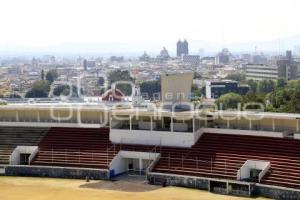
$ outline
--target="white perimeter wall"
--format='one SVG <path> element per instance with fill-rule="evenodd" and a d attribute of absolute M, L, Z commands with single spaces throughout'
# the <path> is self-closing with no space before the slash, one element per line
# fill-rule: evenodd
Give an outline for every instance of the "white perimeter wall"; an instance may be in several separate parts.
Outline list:
<path fill-rule="evenodd" d="M 195 137 L 193 133 L 189 132 L 179 132 L 159 131 L 137 130 L 131 130 L 133 131 L 121 129 L 111 129 L 110 134 L 110 138 L 111 142 L 115 143 L 130 144 L 154 145 L 170 146 L 179 147 L 191 147 L 195 142 Z"/>
<path fill-rule="evenodd" d="M 127 169 L 126 163 L 124 158 L 121 155 L 121 151 L 119 151 L 119 152 L 114 158 L 111 162 L 109 168 L 111 169 L 109 170 L 114 170 L 115 175 L 121 174 L 122 173 L 126 171 Z"/>
<path fill-rule="evenodd" d="M 285 134 L 281 132 L 262 131 L 252 130 L 245 130 L 231 129 L 213 128 L 201 128 L 202 132 L 207 133 L 213 133 L 237 135 L 241 135 L 258 136 L 273 137 L 282 138 L 286 135 Z"/>
<path fill-rule="evenodd" d="M 281 132 L 262 131 L 252 130 L 225 129 L 219 128 L 199 128 L 195 133 L 189 132 L 179 132 L 161 131 L 139 130 L 133 130 L 115 129 L 111 129 L 110 134 L 110 138 L 111 142 L 115 143 L 128 144 L 156 145 L 182 147 L 188 148 L 194 145 L 202 135 L 204 133 L 228 134 L 235 135 L 240 135 L 259 136 L 280 138 L 284 138 L 285 134 Z"/>
<path fill-rule="evenodd" d="M 294 139 L 300 139 L 300 134 L 298 134 L 294 133 Z"/>

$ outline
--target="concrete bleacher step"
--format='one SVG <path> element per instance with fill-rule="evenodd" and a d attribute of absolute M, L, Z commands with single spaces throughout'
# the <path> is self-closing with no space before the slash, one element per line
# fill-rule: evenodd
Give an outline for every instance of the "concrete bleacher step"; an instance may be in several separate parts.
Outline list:
<path fill-rule="evenodd" d="M 105 128 L 90 129 L 78 128 L 51 128 L 48 133 L 46 137 L 39 143 L 39 152 L 32 163 L 34 165 L 59 166 L 78 167 L 95 168 L 100 169 L 104 168 L 107 169 L 109 164 L 114 157 L 118 151 L 111 149 L 112 145 L 109 140 L 109 129 Z"/>
<path fill-rule="evenodd" d="M 173 156 L 172 149 L 169 153 L 163 152 L 163 155 L 155 166 L 153 170 L 155 172 L 176 174 L 209 177 L 216 177 L 236 179 L 238 171 L 245 161 L 250 160 L 258 160 L 269 161 L 271 164 L 271 171 L 273 172 L 263 176 L 262 183 L 281 186 L 300 188 L 300 179 L 299 175 L 300 167 L 300 141 L 283 138 L 275 138 L 254 136 L 250 136 L 223 134 L 204 133 L 198 141 L 188 152 L 179 150 L 174 154 L 180 156 Z M 202 161 L 213 164 L 198 164 Z M 171 156 L 171 160 L 167 158 Z"/>
<path fill-rule="evenodd" d="M 36 146 L 37 144 L 47 133 L 48 128 L 44 128 L 22 127 L 1 127 L 0 132 L 0 165 L 8 165 L 9 163 L 10 156 L 14 149 L 18 146 Z"/>

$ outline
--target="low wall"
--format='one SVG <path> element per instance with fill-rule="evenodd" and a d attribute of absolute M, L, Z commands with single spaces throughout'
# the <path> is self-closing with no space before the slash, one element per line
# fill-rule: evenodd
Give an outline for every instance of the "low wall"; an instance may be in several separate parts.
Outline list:
<path fill-rule="evenodd" d="M 294 133 L 294 139 L 300 139 L 300 134 L 298 133 Z"/>
<path fill-rule="evenodd" d="M 183 147 L 190 147 L 195 144 L 195 138 L 193 133 L 189 132 L 179 132 L 159 131 L 139 130 L 135 130 L 115 129 L 111 129 L 110 132 L 110 141 L 114 143 L 131 144 L 154 145 L 170 146 Z"/>
<path fill-rule="evenodd" d="M 91 179 L 98 180 L 104 180 L 109 179 L 109 177 L 108 170 L 87 169 L 79 168 L 73 168 L 55 167 L 33 166 L 7 166 L 5 169 L 5 175 L 12 176 L 23 176 L 42 177 L 63 178 L 85 179 L 87 176 Z"/>
<path fill-rule="evenodd" d="M 237 184 L 243 185 L 249 187 L 250 189 L 249 193 L 245 191 L 229 191 L 229 194 L 239 196 L 257 196 L 281 200 L 300 200 L 300 190 L 282 187 L 265 185 L 257 183 L 256 184 L 244 182 L 239 182 L 231 180 L 225 181 L 227 180 L 221 180 L 209 178 L 203 178 L 175 175 L 169 174 L 165 174 L 150 172 L 147 177 L 148 177 L 148 183 L 156 185 L 177 186 L 191 188 L 206 190 L 211 191 L 210 187 L 210 182 L 227 182 L 228 185 Z"/>
<path fill-rule="evenodd" d="M 254 195 L 269 198 L 281 200 L 296 200 L 300 199 L 300 190 L 295 189 L 291 189 L 282 187 L 270 186 L 260 184 L 256 184 L 254 187 L 254 192 L 253 190 Z"/>
<path fill-rule="evenodd" d="M 252 130 L 245 130 L 221 128 L 202 128 L 202 131 L 206 133 L 226 134 L 237 135 L 241 135 L 258 136 L 271 137 L 282 138 L 286 135 L 285 134 L 281 132 L 264 131 Z"/>
<path fill-rule="evenodd" d="M 171 175 L 166 175 L 154 173 L 148 173 L 147 177 L 148 179 L 148 183 L 155 185 L 165 185 L 163 184 L 170 186 L 178 186 L 192 188 L 207 190 L 209 190 L 209 181 L 204 179 L 188 177 L 183 176 Z"/>
<path fill-rule="evenodd" d="M 0 126 L 17 127 L 21 126 L 22 127 L 58 127 L 83 128 L 102 128 L 107 126 L 102 126 L 101 124 L 93 123 L 90 124 L 86 123 L 81 123 L 73 122 L 67 123 L 49 122 L 29 122 L 31 121 L 25 122 L 17 122 L 14 121 L 10 122 L 0 122 Z"/>
<path fill-rule="evenodd" d="M 111 172 L 110 173 L 110 178 L 111 178 L 119 174 L 126 172 L 127 168 L 126 163 L 124 159 L 121 154 L 121 151 L 119 151 L 117 155 L 113 158 L 109 166 Z"/>

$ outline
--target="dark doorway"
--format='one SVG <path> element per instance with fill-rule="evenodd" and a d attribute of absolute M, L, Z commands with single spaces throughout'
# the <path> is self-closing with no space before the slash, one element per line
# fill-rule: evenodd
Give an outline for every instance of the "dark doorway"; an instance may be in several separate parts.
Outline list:
<path fill-rule="evenodd" d="M 20 165 L 29 165 L 29 160 L 30 154 L 22 154 L 21 152 L 20 157 Z"/>

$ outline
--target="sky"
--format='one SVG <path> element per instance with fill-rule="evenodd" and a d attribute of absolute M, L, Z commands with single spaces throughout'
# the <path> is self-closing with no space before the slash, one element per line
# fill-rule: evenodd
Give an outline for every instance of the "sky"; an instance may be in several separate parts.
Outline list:
<path fill-rule="evenodd" d="M 170 0 L 0 0 L 0 46 L 7 47 L 17 45 L 36 47 L 45 47 L 65 44 L 88 43 L 122 43 L 145 46 L 150 45 L 161 45 L 175 43 L 179 38 L 191 41 L 202 41 L 210 43 L 217 43 L 223 45 L 258 41 L 275 40 L 300 34 L 300 0 L 294 0 Z"/>

